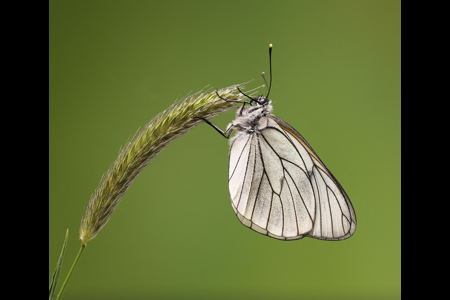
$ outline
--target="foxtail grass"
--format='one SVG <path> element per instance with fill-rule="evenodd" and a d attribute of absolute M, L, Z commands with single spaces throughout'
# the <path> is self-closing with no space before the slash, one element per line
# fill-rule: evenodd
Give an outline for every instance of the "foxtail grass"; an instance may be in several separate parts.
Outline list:
<path fill-rule="evenodd" d="M 207 119 L 218 115 L 233 107 L 233 103 L 224 101 L 217 96 L 215 91 L 204 92 L 200 91 L 180 101 L 175 103 L 152 120 L 128 142 L 101 180 L 90 200 L 80 226 L 80 240 L 84 244 L 93 239 L 108 221 L 111 215 L 134 180 L 149 163 L 151 159 L 158 154 L 173 141 L 204 121 L 200 118 Z M 220 96 L 232 100 L 240 100 L 242 95 L 235 92 L 235 85 L 218 91 Z"/>
<path fill-rule="evenodd" d="M 81 248 L 67 276 L 57 297 L 60 298 L 71 275 L 88 241 L 92 240 L 106 224 L 122 198 L 136 178 L 149 163 L 151 159 L 157 155 L 173 141 L 203 122 L 203 119 L 214 117 L 234 107 L 236 103 L 225 101 L 219 98 L 214 90 L 200 91 L 181 100 L 176 102 L 154 118 L 138 132 L 134 136 L 123 148 L 115 161 L 102 177 L 98 186 L 92 195 L 81 222 L 80 231 Z M 243 100 L 243 95 L 236 90 L 236 86 L 231 86 L 217 91 L 220 97 L 230 100 Z"/>

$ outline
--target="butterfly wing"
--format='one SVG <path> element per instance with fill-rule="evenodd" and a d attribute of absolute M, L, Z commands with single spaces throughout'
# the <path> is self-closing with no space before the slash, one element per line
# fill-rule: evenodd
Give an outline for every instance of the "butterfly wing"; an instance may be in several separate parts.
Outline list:
<path fill-rule="evenodd" d="M 260 133 L 249 134 L 243 133 L 238 134 L 233 141 L 230 149 L 229 186 L 231 202 L 238 219 L 246 226 L 258 232 L 277 239 L 288 240 L 300 239 L 305 236 L 327 240 L 341 240 L 350 237 L 356 229 L 356 219 L 353 207 L 345 191 L 306 141 L 297 131 L 284 121 L 274 116 L 260 118 L 259 125 Z"/>

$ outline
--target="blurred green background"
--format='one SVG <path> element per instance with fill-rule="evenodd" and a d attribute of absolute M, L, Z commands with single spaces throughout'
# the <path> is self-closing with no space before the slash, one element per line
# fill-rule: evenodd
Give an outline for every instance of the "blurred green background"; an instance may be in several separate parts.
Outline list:
<path fill-rule="evenodd" d="M 252 89 L 263 84 L 260 72 L 269 72 L 268 45 L 273 42 L 273 85 L 271 95 L 275 114 L 289 123 L 304 136 L 344 187 L 353 202 L 359 225 L 353 238 L 339 242 L 328 242 L 307 238 L 291 242 L 278 241 L 253 232 L 240 224 L 231 207 L 227 188 L 228 142 L 208 126 L 201 125 L 174 142 L 152 161 L 130 188 L 108 223 L 94 240 L 90 241 L 65 291 L 64 299 L 379 299 L 400 299 L 401 261 L 400 166 L 401 28 L 400 1 L 50 1 L 49 38 L 49 113 L 49 276 L 53 272 L 67 228 L 71 231 L 59 286 L 63 281 L 79 249 L 78 229 L 87 204 L 102 175 L 115 159 L 121 146 L 140 128 L 175 101 L 208 85 L 219 88 L 252 80 L 245 88 Z M 234 117 L 233 111 L 212 120 L 223 129 Z"/>

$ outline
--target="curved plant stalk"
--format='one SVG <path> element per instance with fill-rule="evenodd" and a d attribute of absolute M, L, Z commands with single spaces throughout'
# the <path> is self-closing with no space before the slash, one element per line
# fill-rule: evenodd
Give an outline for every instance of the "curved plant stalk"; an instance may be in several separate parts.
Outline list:
<path fill-rule="evenodd" d="M 233 102 L 227 102 L 219 98 L 214 90 L 198 92 L 172 105 L 153 119 L 128 142 L 120 152 L 116 160 L 102 177 L 98 186 L 91 197 L 80 227 L 81 248 L 62 286 L 57 299 L 60 298 L 81 255 L 88 241 L 92 240 L 109 220 L 113 212 L 134 180 L 149 163 L 151 159 L 158 154 L 173 141 L 179 137 L 203 122 L 202 118 L 206 119 L 217 116 L 235 106 Z M 236 86 L 231 86 L 216 92 L 224 99 L 242 101 L 244 96 L 236 91 Z"/>
<path fill-rule="evenodd" d="M 86 244 L 89 240 L 93 239 L 107 222 L 117 205 L 134 180 L 149 162 L 154 157 L 174 140 L 204 121 L 198 118 L 208 118 L 213 117 L 233 107 L 233 103 L 224 101 L 217 97 L 215 90 L 205 94 L 200 91 L 173 105 L 150 121 L 124 148 L 119 154 L 116 160 L 102 178 L 97 188 L 91 198 L 81 223 L 80 236 L 82 244 Z M 232 100 L 241 100 L 242 94 L 234 93 L 235 85 L 221 90 L 219 96 Z"/>

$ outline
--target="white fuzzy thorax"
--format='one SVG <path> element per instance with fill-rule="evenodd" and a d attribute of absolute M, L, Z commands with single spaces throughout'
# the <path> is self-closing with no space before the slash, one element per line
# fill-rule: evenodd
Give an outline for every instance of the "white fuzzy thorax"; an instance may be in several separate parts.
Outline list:
<path fill-rule="evenodd" d="M 236 131 L 236 134 L 234 138 L 230 139 L 231 144 L 238 135 L 245 134 L 252 134 L 259 133 L 258 123 L 261 118 L 267 116 L 272 112 L 273 108 L 270 101 L 264 105 L 258 104 L 247 107 L 243 109 L 244 110 L 239 109 L 236 114 L 236 119 L 231 122 L 227 127 L 227 131 L 232 129 Z"/>

